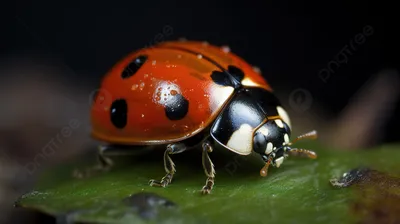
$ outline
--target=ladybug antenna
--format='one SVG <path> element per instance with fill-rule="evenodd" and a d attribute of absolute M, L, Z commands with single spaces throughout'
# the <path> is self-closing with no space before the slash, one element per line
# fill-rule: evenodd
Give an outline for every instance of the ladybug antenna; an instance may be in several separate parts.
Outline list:
<path fill-rule="evenodd" d="M 315 130 L 311 131 L 307 133 L 303 134 L 299 136 L 287 145 L 292 145 L 296 142 L 300 140 L 307 139 L 316 139 L 317 137 L 317 132 L 318 131 Z"/>
<path fill-rule="evenodd" d="M 316 159 L 317 158 L 317 154 L 313 151 L 305 149 L 287 147 L 287 150 L 289 154 L 296 156 L 305 156 L 312 159 Z M 287 145 L 291 145 L 300 140 L 305 139 L 316 139 L 317 137 L 317 132 L 314 130 L 307 133 L 303 134 L 299 136 L 290 143 Z"/>

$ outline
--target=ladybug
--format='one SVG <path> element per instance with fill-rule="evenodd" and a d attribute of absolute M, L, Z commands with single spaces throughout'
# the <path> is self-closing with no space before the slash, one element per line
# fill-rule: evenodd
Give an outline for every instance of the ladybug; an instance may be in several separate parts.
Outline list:
<path fill-rule="evenodd" d="M 316 138 L 315 130 L 300 136 L 290 143 L 291 123 L 287 113 L 269 85 L 257 69 L 230 51 L 228 47 L 217 47 L 206 42 L 192 41 L 168 41 L 133 52 L 122 59 L 104 76 L 99 90 L 91 108 L 92 137 L 107 144 L 100 147 L 99 158 L 102 169 L 109 169 L 113 162 L 103 153 L 113 145 L 128 146 L 146 146 L 165 145 L 164 162 L 166 173 L 162 180 L 150 180 L 149 185 L 165 187 L 172 182 L 176 170 L 171 155 L 184 152 L 189 149 L 197 147 L 202 149 L 203 168 L 207 177 L 206 182 L 201 192 L 208 195 L 214 186 L 215 174 L 214 166 L 209 156 L 215 144 L 240 155 L 248 155 L 254 152 L 258 153 L 265 162 L 265 166 L 260 171 L 260 176 L 266 176 L 269 165 L 279 167 L 289 154 L 304 155 L 314 159 L 318 156 L 312 151 L 290 147 L 295 141 L 305 138 Z"/>

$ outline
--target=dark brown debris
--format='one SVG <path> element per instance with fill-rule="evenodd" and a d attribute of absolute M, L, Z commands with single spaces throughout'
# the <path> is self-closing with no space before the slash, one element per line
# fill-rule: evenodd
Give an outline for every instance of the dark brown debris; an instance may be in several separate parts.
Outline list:
<path fill-rule="evenodd" d="M 378 223 L 400 223 L 400 178 L 397 176 L 391 175 L 387 173 L 367 168 L 358 168 L 350 171 L 340 178 L 331 180 L 332 185 L 338 187 L 354 187 L 356 197 L 355 197 L 350 206 L 350 211 L 356 215 L 359 219 L 359 223 L 367 224 Z"/>

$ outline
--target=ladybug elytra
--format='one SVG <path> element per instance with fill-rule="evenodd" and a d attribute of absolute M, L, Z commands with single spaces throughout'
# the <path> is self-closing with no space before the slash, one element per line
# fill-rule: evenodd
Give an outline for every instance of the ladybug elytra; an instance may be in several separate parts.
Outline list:
<path fill-rule="evenodd" d="M 253 152 L 257 152 L 266 163 L 260 172 L 260 176 L 266 176 L 269 165 L 279 167 L 287 156 L 293 154 L 316 158 L 316 154 L 308 150 L 291 148 L 292 144 L 299 139 L 316 137 L 315 131 L 303 135 L 290 142 L 291 126 L 289 117 L 270 86 L 256 69 L 235 54 L 231 53 L 227 47 L 217 47 L 204 42 L 190 41 L 170 41 L 136 51 L 126 56 L 113 67 L 103 78 L 99 93 L 96 97 L 91 109 L 92 137 L 109 145 L 148 146 L 165 145 L 164 164 L 166 175 L 160 180 L 150 180 L 150 185 L 165 187 L 170 184 L 176 171 L 171 155 L 183 152 L 195 145 L 201 145 L 202 151 L 203 167 L 207 177 L 206 183 L 200 192 L 207 194 L 211 192 L 215 178 L 214 166 L 209 156 L 213 149 L 213 144 L 218 144 L 231 151 L 240 155 L 248 155 Z M 99 158 L 103 168 L 109 168 L 113 162 L 102 153 L 108 146 L 103 146 L 100 151 Z"/>

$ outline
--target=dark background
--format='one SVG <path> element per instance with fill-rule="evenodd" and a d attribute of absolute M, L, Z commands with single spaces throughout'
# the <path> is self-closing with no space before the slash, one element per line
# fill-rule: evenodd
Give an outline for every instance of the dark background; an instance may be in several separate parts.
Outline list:
<path fill-rule="evenodd" d="M 364 1 L 314 1 L 306 3 L 294 1 L 254 1 L 232 2 L 199 1 L 186 3 L 171 1 L 82 1 L 16 1 L 16 11 L 9 11 L 6 20 L 8 22 L 2 36 L 8 38 L 3 42 L 8 53 L 40 52 L 41 57 L 57 58 L 64 66 L 72 71 L 68 78 L 77 84 L 98 82 L 99 78 L 120 58 L 131 51 L 156 42 L 158 34 L 163 32 L 165 26 L 172 26 L 172 34 L 163 36 L 160 41 L 173 40 L 184 37 L 190 40 L 204 40 L 217 45 L 229 45 L 233 51 L 261 69 L 270 83 L 276 88 L 291 89 L 304 88 L 310 91 L 315 99 L 334 114 L 339 112 L 346 104 L 350 96 L 373 74 L 384 68 L 398 68 L 399 64 L 398 58 L 399 40 L 397 32 L 398 25 L 395 14 L 390 13 L 392 6 L 382 1 L 375 3 Z M 325 84 L 318 76 L 320 70 L 326 68 L 328 63 L 368 25 L 373 28 L 373 32 L 348 58 L 348 63 L 341 63 Z M 399 140 L 395 133 L 400 121 L 394 117 L 388 125 L 386 141 Z"/>
<path fill-rule="evenodd" d="M 76 85 L 98 83 L 101 76 L 120 58 L 131 51 L 155 43 L 166 25 L 172 27 L 172 33 L 158 40 L 173 40 L 184 37 L 190 40 L 204 40 L 217 45 L 229 45 L 233 52 L 243 57 L 250 63 L 258 66 L 275 89 L 284 89 L 288 91 L 298 88 L 307 89 L 313 94 L 313 98 L 334 114 L 338 113 L 347 103 L 349 99 L 370 76 L 385 68 L 399 68 L 397 53 L 399 48 L 396 17 L 390 13 L 391 6 L 382 2 L 375 4 L 368 2 L 313 2 L 305 3 L 290 1 L 269 2 L 265 1 L 227 2 L 202 1 L 185 4 L 172 1 L 147 1 L 104 2 L 86 1 L 82 2 L 64 1 L 17 1 L 15 9 L 3 14 L 6 25 L 2 33 L 4 51 L 6 56 L 29 53 L 54 60 L 55 59 L 69 71 L 67 79 Z M 318 75 L 336 55 L 368 25 L 373 28 L 373 34 L 366 37 L 365 42 L 357 46 L 357 50 L 348 55 L 348 62 L 340 65 L 325 83 Z M 399 122 L 395 116 L 387 126 L 387 141 L 399 140 L 395 132 Z"/>
<path fill-rule="evenodd" d="M 382 1 L 373 3 L 365 1 L 316 1 L 305 3 L 294 1 L 253 1 L 231 2 L 199 1 L 194 2 L 158 1 L 26 1 L 15 1 L 15 10 L 9 10 L 2 14 L 6 22 L 2 34 L 2 47 L 7 57 L 29 53 L 44 58 L 55 60 L 69 72 L 67 80 L 76 85 L 88 84 L 96 87 L 101 76 L 119 59 L 131 51 L 153 44 L 158 41 L 173 40 L 184 37 L 190 40 L 204 40 L 217 45 L 229 45 L 233 52 L 243 57 L 250 63 L 258 66 L 275 89 L 281 89 L 289 92 L 297 88 L 304 88 L 311 92 L 313 98 L 334 116 L 347 104 L 349 99 L 370 76 L 386 68 L 398 68 L 399 35 L 397 31 L 398 26 L 394 6 Z M 365 37 L 365 42 L 356 46 L 357 50 L 348 55 L 347 63 L 341 63 L 324 83 L 317 74 L 327 66 L 343 48 L 349 45 L 366 26 L 372 26 L 373 34 Z M 384 129 L 387 134 L 384 141 L 400 140 L 395 131 L 400 121 L 394 116 Z M 159 36 L 167 25 L 172 28 L 172 34 Z M 400 111 L 398 105 L 396 112 Z"/>

